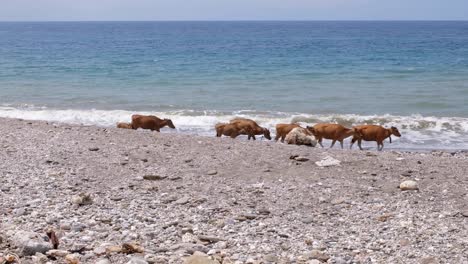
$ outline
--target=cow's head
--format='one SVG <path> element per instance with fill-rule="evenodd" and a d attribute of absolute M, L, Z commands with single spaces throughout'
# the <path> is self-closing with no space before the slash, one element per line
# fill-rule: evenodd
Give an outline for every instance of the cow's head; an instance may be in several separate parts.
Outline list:
<path fill-rule="evenodd" d="M 176 128 L 173 123 L 171 119 L 164 119 L 166 122 L 167 126 L 173 129 L 175 129 Z"/>
<path fill-rule="evenodd" d="M 397 137 L 401 137 L 401 135 L 398 129 L 397 128 L 392 126 L 389 130 L 390 130 L 391 134 L 397 136 Z"/>
<path fill-rule="evenodd" d="M 263 128 L 263 133 L 266 139 L 267 138 L 269 140 L 271 140 L 270 132 L 267 128 Z"/>

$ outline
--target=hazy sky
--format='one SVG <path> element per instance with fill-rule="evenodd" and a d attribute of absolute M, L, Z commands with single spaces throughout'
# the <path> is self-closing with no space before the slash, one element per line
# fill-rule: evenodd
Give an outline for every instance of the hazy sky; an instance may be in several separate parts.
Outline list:
<path fill-rule="evenodd" d="M 468 20 L 468 0 L 0 0 L 0 21 L 38 21 L 111 20 Z"/>

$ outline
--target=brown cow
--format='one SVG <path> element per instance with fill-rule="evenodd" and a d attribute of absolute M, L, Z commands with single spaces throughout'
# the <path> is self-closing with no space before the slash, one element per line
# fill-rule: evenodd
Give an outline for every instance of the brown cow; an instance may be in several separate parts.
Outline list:
<path fill-rule="evenodd" d="M 356 129 L 350 129 L 343 126 L 339 124 L 316 124 L 315 126 L 311 127 L 308 126 L 307 129 L 313 133 L 317 140 L 320 145 L 323 149 L 322 141 L 324 138 L 333 140 L 330 147 L 331 149 L 338 140 L 343 150 L 343 140 L 351 136 L 360 137 L 359 131 Z"/>
<path fill-rule="evenodd" d="M 236 138 L 238 136 L 242 134 L 246 134 L 244 130 L 239 130 L 235 124 L 234 124 L 219 123 L 215 125 L 216 133 L 216 137 L 220 137 L 223 135 L 228 136 L 232 138 Z"/>
<path fill-rule="evenodd" d="M 392 126 L 392 127 L 387 129 L 381 126 L 377 125 L 361 125 L 359 126 L 355 126 L 354 128 L 358 129 L 362 137 L 353 137 L 351 142 L 350 149 L 351 149 L 354 143 L 358 140 L 358 145 L 361 151 L 362 149 L 361 144 L 362 140 L 367 141 L 377 141 L 377 148 L 380 152 L 384 146 L 383 141 L 387 138 L 389 138 L 391 144 L 391 134 L 401 138 L 401 135 L 397 128 Z"/>
<path fill-rule="evenodd" d="M 174 125 L 170 119 L 161 119 L 155 116 L 151 115 L 147 116 L 141 115 L 132 115 L 132 128 L 135 129 L 141 128 L 144 129 L 151 129 L 149 130 L 160 132 L 160 129 L 166 126 L 171 127 L 169 128 L 175 129 Z"/>
<path fill-rule="evenodd" d="M 234 124 L 239 130 L 240 131 L 245 131 L 241 134 L 245 134 L 248 135 L 248 140 L 253 137 L 253 140 L 256 140 L 255 135 L 263 135 L 269 140 L 271 140 L 270 132 L 267 128 L 261 127 L 254 121 L 250 119 L 242 118 L 237 118 L 230 121 L 230 124 Z"/>
<path fill-rule="evenodd" d="M 119 122 L 118 124 L 117 122 L 117 128 L 128 129 L 132 129 L 132 124 L 130 123 Z"/>
<path fill-rule="evenodd" d="M 293 123 L 295 124 L 277 124 L 276 127 L 276 132 L 275 141 L 278 141 L 281 137 L 281 142 L 284 142 L 286 135 L 290 132 L 295 128 L 300 127 L 300 125 Z"/>

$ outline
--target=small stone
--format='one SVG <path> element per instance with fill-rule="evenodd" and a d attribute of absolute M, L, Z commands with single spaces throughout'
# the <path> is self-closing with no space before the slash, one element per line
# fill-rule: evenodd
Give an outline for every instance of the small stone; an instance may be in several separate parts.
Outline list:
<path fill-rule="evenodd" d="M 410 244 L 410 240 L 405 238 L 403 240 L 402 238 L 399 242 L 400 246 L 405 247 L 403 246 L 408 246 Z"/>
<path fill-rule="evenodd" d="M 203 256 L 198 256 L 194 255 L 189 257 L 184 261 L 184 264 L 219 264 L 219 262 L 213 260 L 207 257 Z"/>
<path fill-rule="evenodd" d="M 424 257 L 426 258 L 422 258 L 419 263 L 422 264 L 438 264 L 440 263 L 436 258 L 432 257 Z"/>
<path fill-rule="evenodd" d="M 328 260 L 330 257 L 322 252 L 314 249 L 308 254 L 309 258 L 319 260 L 324 262 L 328 261 Z"/>
<path fill-rule="evenodd" d="M 65 256 L 65 262 L 68 264 L 79 264 L 80 262 L 79 255 L 75 254 L 70 254 Z"/>
<path fill-rule="evenodd" d="M 302 222 L 306 224 L 308 224 L 313 223 L 314 219 L 311 217 L 304 217 L 306 218 L 302 218 L 301 221 Z"/>
<path fill-rule="evenodd" d="M 321 261 L 317 260 L 318 259 L 314 259 L 309 261 L 308 260 L 307 264 L 321 264 Z"/>
<path fill-rule="evenodd" d="M 316 165 L 320 167 L 341 166 L 340 165 L 341 163 L 342 162 L 329 156 L 326 157 L 320 161 L 315 162 Z"/>
<path fill-rule="evenodd" d="M 211 170 L 206 173 L 209 175 L 216 175 L 217 173 L 217 171 L 215 170 Z"/>
<path fill-rule="evenodd" d="M 56 250 L 55 249 L 47 251 L 46 255 L 49 256 L 57 258 L 58 257 L 64 257 L 70 254 L 70 252 L 63 250 Z"/>
<path fill-rule="evenodd" d="M 132 257 L 127 264 L 148 264 L 148 262 L 142 258 L 138 257 Z"/>
<path fill-rule="evenodd" d="M 264 215 L 269 215 L 271 213 L 270 210 L 269 210 L 265 208 L 260 208 L 258 211 L 259 214 Z"/>
<path fill-rule="evenodd" d="M 199 235 L 198 238 L 199 239 L 202 241 L 206 241 L 211 243 L 215 243 L 220 241 L 224 241 L 224 239 L 218 237 L 212 236 Z"/>
<path fill-rule="evenodd" d="M 93 250 L 94 254 L 98 255 L 98 256 L 106 254 L 106 248 L 104 247 L 98 247 Z"/>
<path fill-rule="evenodd" d="M 97 151 L 100 149 L 97 147 L 91 147 L 90 146 L 89 151 Z"/>
<path fill-rule="evenodd" d="M 142 253 L 144 252 L 144 248 L 137 244 L 133 243 L 124 243 L 121 248 L 122 248 L 122 253 L 127 254 Z"/>
<path fill-rule="evenodd" d="M 71 200 L 73 204 L 79 205 L 80 206 L 84 205 L 88 205 L 92 204 L 92 199 L 90 195 L 91 194 L 82 193 L 81 194 L 73 196 Z"/>
<path fill-rule="evenodd" d="M 246 213 L 248 214 L 243 214 L 242 216 L 249 220 L 252 220 L 257 218 L 257 215 L 254 214 L 250 214 Z"/>
<path fill-rule="evenodd" d="M 295 157 L 294 160 L 301 162 L 305 162 L 310 160 L 309 159 L 305 157 L 301 156 L 297 156 L 299 157 Z"/>
<path fill-rule="evenodd" d="M 98 259 L 95 264 L 111 264 L 111 262 L 106 258 L 102 259 Z"/>
<path fill-rule="evenodd" d="M 110 247 L 106 247 L 106 254 L 117 253 L 123 252 L 122 251 L 122 247 L 120 246 L 108 246 Z"/>
<path fill-rule="evenodd" d="M 266 255 L 264 258 L 265 261 L 270 262 L 279 262 L 279 260 L 277 256 L 270 254 L 271 255 Z"/>
<path fill-rule="evenodd" d="M 189 198 L 187 197 L 183 197 L 175 201 L 175 204 L 182 205 L 187 204 L 189 202 Z"/>
<path fill-rule="evenodd" d="M 153 181 L 161 180 L 165 178 L 167 178 L 159 175 L 146 175 L 142 177 L 144 178 L 142 179 Z"/>
<path fill-rule="evenodd" d="M 400 188 L 402 191 L 413 190 L 417 190 L 419 189 L 417 183 L 417 182 L 410 180 L 406 180 L 408 181 L 405 181 L 400 184 Z"/>

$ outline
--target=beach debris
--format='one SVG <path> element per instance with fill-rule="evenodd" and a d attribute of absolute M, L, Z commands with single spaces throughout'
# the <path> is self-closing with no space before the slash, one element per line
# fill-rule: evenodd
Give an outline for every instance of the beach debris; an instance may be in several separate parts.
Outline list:
<path fill-rule="evenodd" d="M 403 181 L 400 185 L 400 189 L 403 191 L 412 190 L 419 190 L 417 182 L 412 180 L 405 180 L 407 181 Z"/>
<path fill-rule="evenodd" d="M 143 179 L 153 181 L 162 180 L 166 178 L 165 176 L 155 175 L 145 175 L 144 174 Z"/>
<path fill-rule="evenodd" d="M 4 264 L 17 263 L 21 263 L 19 262 L 20 258 L 15 254 L 9 254 L 4 257 L 1 257 L 0 255 L 0 264 Z"/>
<path fill-rule="evenodd" d="M 319 161 L 315 162 L 316 165 L 320 167 L 340 166 L 341 162 L 341 161 L 338 160 L 333 158 L 333 157 L 328 156 L 323 159 Z"/>
<path fill-rule="evenodd" d="M 79 205 L 80 206 L 84 205 L 88 205 L 92 204 L 92 199 L 90 194 L 85 193 L 81 193 L 78 195 L 73 196 L 71 200 L 73 204 Z"/>
<path fill-rule="evenodd" d="M 46 232 L 46 234 L 48 237 L 51 244 L 53 248 L 53 249 L 57 249 L 59 245 L 59 241 L 56 235 L 54 230 L 52 229 L 48 229 Z"/>

